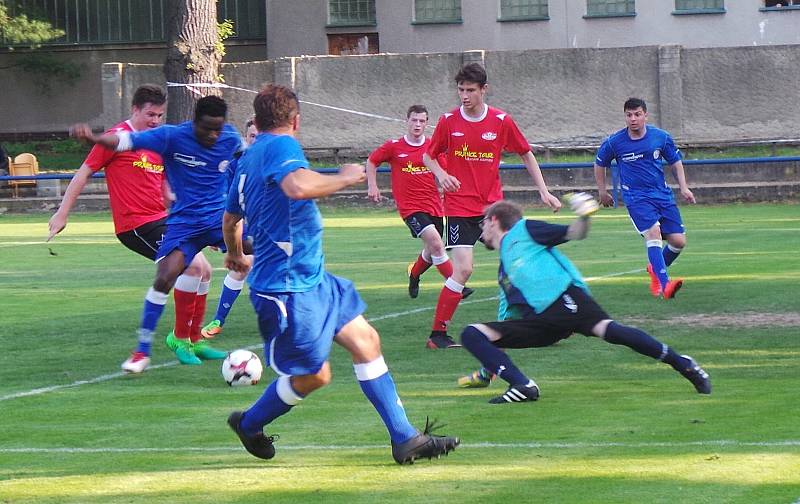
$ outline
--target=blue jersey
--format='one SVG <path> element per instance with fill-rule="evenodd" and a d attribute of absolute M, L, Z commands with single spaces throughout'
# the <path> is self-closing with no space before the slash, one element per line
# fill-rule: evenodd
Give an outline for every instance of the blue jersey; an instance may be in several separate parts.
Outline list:
<path fill-rule="evenodd" d="M 667 186 L 664 174 L 663 159 L 670 165 L 681 159 L 680 151 L 676 148 L 672 137 L 665 131 L 652 126 L 647 126 L 645 136 L 636 140 L 631 139 L 626 128 L 621 129 L 607 138 L 602 144 L 597 154 L 596 165 L 609 168 L 613 159 L 617 162 L 624 201 L 628 204 L 643 199 L 673 200 L 672 190 Z"/>
<path fill-rule="evenodd" d="M 162 155 L 168 182 L 177 199 L 171 206 L 167 224 L 182 224 L 199 227 L 221 226 L 222 213 L 224 209 L 228 186 L 225 173 L 229 162 L 241 147 L 242 141 L 238 132 L 229 123 L 225 125 L 216 143 L 210 149 L 199 144 L 195 136 L 192 122 L 188 121 L 178 125 L 165 125 L 150 130 L 132 133 L 130 137 L 134 149 L 148 149 Z"/>
<path fill-rule="evenodd" d="M 251 288 L 259 292 L 305 292 L 314 288 L 321 282 L 324 272 L 324 257 L 322 251 L 322 219 L 314 200 L 295 200 L 287 197 L 279 185 L 286 175 L 309 166 L 299 143 L 292 136 L 261 133 L 239 159 L 237 173 L 230 189 L 226 210 L 230 213 L 244 216 L 248 226 L 248 234 L 253 237 L 254 264 L 247 278 Z"/>

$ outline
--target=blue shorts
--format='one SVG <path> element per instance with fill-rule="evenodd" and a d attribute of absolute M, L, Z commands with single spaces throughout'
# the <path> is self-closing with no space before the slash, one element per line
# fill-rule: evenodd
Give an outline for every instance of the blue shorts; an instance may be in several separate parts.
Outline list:
<path fill-rule="evenodd" d="M 156 257 L 156 262 L 158 262 L 176 249 L 182 250 L 184 257 L 184 263 L 187 267 L 198 253 L 206 247 L 211 246 L 219 247 L 222 251 L 226 251 L 222 232 L 221 225 L 208 228 L 198 228 L 194 226 L 176 224 L 174 225 L 167 225 L 167 229 L 161 242 Z"/>
<path fill-rule="evenodd" d="M 637 232 L 642 234 L 649 229 L 657 222 L 660 224 L 662 234 L 686 233 L 684 227 L 679 210 L 675 202 L 670 200 L 642 199 L 628 205 L 627 209 L 632 222 Z"/>
<path fill-rule="evenodd" d="M 272 293 L 260 292 L 250 289 L 250 297 L 258 318 L 259 329 L 264 341 L 264 352 L 269 364 L 275 372 L 281 375 L 308 375 L 317 373 L 328 359 L 333 339 L 345 325 L 366 311 L 366 306 L 351 281 L 325 272 L 320 283 L 310 291 L 299 293 Z"/>

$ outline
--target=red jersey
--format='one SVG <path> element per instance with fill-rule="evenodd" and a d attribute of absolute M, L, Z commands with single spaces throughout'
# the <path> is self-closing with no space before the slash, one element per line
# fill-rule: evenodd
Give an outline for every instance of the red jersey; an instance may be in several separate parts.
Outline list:
<path fill-rule="evenodd" d="M 110 204 L 116 234 L 131 230 L 146 223 L 161 219 L 167 215 L 162 196 L 162 186 L 164 166 L 160 155 L 148 150 L 140 150 L 121 152 L 107 149 L 99 145 L 95 145 L 83 163 L 94 172 L 105 169 Z M 134 131 L 127 120 L 114 126 L 107 132 Z"/>
<path fill-rule="evenodd" d="M 444 200 L 445 216 L 471 217 L 482 215 L 485 207 L 493 202 L 503 199 L 502 187 L 499 174 L 499 166 L 502 152 L 507 151 L 522 155 L 531 150 L 529 144 L 511 117 L 501 110 L 487 106 L 482 117 L 478 119 L 467 118 L 459 108 L 443 115 L 437 124 L 428 151 L 429 156 L 433 158 L 442 154 L 446 155 L 447 164 L 446 171 L 457 178 L 461 185 L 457 192 L 445 192 Z"/>
<path fill-rule="evenodd" d="M 400 216 L 404 219 L 416 212 L 422 212 L 435 216 L 443 216 L 443 210 L 442 200 L 436 184 L 434 175 L 428 169 L 423 162 L 423 155 L 427 150 L 430 144 L 430 139 L 423 137 L 423 141 L 418 145 L 410 144 L 405 136 L 398 139 L 388 141 L 370 153 L 369 160 L 376 166 L 388 161 L 391 169 L 391 175 L 392 193 L 397 205 Z"/>

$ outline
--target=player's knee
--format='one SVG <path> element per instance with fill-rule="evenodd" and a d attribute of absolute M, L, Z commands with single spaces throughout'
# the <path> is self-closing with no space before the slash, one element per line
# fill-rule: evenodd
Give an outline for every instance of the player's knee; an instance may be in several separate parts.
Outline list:
<path fill-rule="evenodd" d="M 682 234 L 672 234 L 667 237 L 667 241 L 670 247 L 678 250 L 676 251 L 681 251 L 686 245 L 686 236 Z"/>
<path fill-rule="evenodd" d="M 461 339 L 462 345 L 468 349 L 474 348 L 479 345 L 487 341 L 488 339 L 478 328 L 473 325 L 469 325 L 463 330 L 461 334 Z"/>

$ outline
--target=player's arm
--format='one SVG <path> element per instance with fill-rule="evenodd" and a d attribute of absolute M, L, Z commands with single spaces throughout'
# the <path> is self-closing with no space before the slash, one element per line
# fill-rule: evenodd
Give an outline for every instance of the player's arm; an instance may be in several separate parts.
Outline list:
<path fill-rule="evenodd" d="M 614 202 L 613 197 L 607 192 L 606 177 L 606 170 L 609 165 L 610 167 L 611 158 L 609 157 L 610 147 L 608 140 L 606 140 L 601 146 L 597 153 L 593 168 L 596 183 L 598 190 L 598 198 L 601 204 L 606 207 L 613 206 Z"/>
<path fill-rule="evenodd" d="M 596 200 L 589 194 L 584 192 L 567 195 L 567 199 L 572 211 L 579 217 L 569 225 L 565 237 L 568 240 L 581 240 L 587 237 L 590 227 L 590 216 L 599 210 L 600 206 Z"/>
<path fill-rule="evenodd" d="M 678 183 L 680 191 L 685 200 L 690 203 L 696 203 L 696 200 L 686 181 L 685 172 L 681 159 L 670 165 L 670 166 Z"/>
<path fill-rule="evenodd" d="M 545 182 L 539 165 L 533 153 L 530 150 L 521 156 L 524 164 L 534 183 L 539 191 L 542 202 L 556 212 L 562 207 L 560 200 L 549 192 Z"/>
<path fill-rule="evenodd" d="M 101 135 L 95 135 L 88 124 L 84 123 L 79 123 L 70 127 L 70 136 L 79 140 L 102 146 L 111 150 L 117 150 L 120 142 L 120 137 L 115 133 L 108 133 Z"/>
<path fill-rule="evenodd" d="M 365 170 L 362 164 L 343 164 L 337 174 L 329 175 L 324 175 L 307 168 L 300 168 L 285 175 L 280 183 L 281 190 L 290 198 L 295 199 L 312 199 L 327 196 L 349 186 L 364 181 L 365 177 Z"/>
<path fill-rule="evenodd" d="M 251 263 L 251 256 L 244 255 L 242 240 L 242 216 L 238 214 L 225 211 L 223 215 L 223 220 L 222 224 L 223 236 L 227 250 L 224 257 L 224 266 L 229 270 L 245 274 L 249 271 Z"/>
<path fill-rule="evenodd" d="M 91 168 L 84 163 L 75 174 L 71 180 L 63 196 L 61 204 L 49 221 L 49 233 L 47 241 L 50 241 L 54 236 L 62 231 L 66 226 L 69 214 L 77 199 L 84 188 L 87 182 L 92 176 L 94 172 Z"/>
<path fill-rule="evenodd" d="M 376 203 L 381 201 L 383 199 L 377 183 L 377 172 L 378 166 L 369 158 L 366 163 L 366 176 L 368 188 L 368 198 Z"/>
<path fill-rule="evenodd" d="M 426 166 L 434 175 L 437 181 L 444 191 L 451 192 L 458 191 L 460 188 L 460 181 L 454 176 L 446 172 L 441 166 L 437 159 L 432 158 L 427 152 L 423 154 L 423 162 Z"/>

